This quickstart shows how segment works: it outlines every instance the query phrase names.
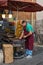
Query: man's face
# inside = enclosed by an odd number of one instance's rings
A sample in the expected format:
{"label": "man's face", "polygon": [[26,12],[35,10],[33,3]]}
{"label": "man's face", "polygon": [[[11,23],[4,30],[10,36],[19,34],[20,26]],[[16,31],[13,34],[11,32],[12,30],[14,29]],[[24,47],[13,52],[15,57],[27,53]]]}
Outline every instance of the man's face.
{"label": "man's face", "polygon": [[26,26],[26,22],[25,21],[22,25],[23,27]]}

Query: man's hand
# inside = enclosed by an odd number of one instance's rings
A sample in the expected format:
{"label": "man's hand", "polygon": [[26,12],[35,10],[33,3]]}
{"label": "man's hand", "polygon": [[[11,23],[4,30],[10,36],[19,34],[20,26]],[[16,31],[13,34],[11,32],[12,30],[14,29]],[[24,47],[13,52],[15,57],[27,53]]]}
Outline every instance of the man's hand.
{"label": "man's hand", "polygon": [[24,38],[28,37],[26,36],[22,37]]}
{"label": "man's hand", "polygon": [[19,37],[20,40],[23,38]]}
{"label": "man's hand", "polygon": [[24,31],[22,31],[21,36],[20,35],[19,39],[22,39],[24,35]]}

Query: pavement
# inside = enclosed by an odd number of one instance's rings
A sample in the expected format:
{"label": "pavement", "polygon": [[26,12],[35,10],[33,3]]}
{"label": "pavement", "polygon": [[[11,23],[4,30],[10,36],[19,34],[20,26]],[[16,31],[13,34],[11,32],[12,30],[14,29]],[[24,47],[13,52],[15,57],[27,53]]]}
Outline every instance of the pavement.
{"label": "pavement", "polygon": [[1,65],[43,65],[43,45],[37,45],[37,43],[34,47],[33,53],[33,57],[30,59],[26,59],[25,57],[21,59],[17,59],[15,60],[14,58],[14,62],[9,64],[1,63],[0,64]]}

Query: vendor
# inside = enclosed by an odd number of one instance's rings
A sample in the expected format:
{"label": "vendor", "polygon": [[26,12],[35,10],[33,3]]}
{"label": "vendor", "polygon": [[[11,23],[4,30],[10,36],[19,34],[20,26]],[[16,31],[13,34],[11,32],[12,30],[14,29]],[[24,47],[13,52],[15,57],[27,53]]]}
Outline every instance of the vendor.
{"label": "vendor", "polygon": [[22,21],[21,25],[23,26],[23,30],[21,36],[20,35],[19,39],[25,38],[26,40],[25,44],[26,54],[27,57],[25,58],[32,58],[33,47],[34,39],[34,35],[33,37],[34,30],[32,26],[32,25],[25,21]]}

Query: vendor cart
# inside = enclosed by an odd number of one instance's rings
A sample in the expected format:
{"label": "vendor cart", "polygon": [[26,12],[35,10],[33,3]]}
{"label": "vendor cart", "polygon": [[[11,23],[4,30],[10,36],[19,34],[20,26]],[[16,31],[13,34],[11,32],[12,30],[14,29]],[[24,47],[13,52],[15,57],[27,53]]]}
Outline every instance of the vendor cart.
{"label": "vendor cart", "polygon": [[24,39],[18,40],[20,39],[11,39],[10,37],[11,42],[12,41],[14,49],[14,58],[23,58],[25,54],[25,40]]}
{"label": "vendor cart", "polygon": [[9,34],[4,34],[2,40],[4,44],[12,44],[14,49],[14,58],[17,58],[15,59],[19,58],[23,58],[25,55],[25,39],[22,39],[20,40],[14,37],[13,35]]}

